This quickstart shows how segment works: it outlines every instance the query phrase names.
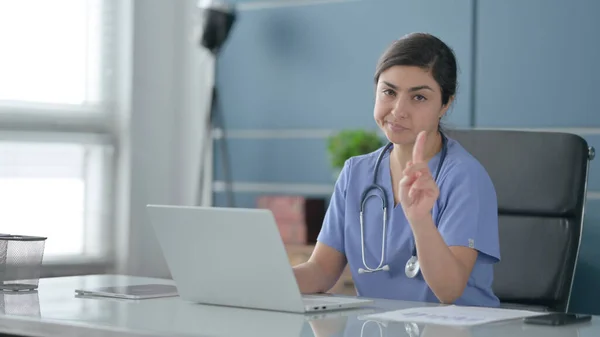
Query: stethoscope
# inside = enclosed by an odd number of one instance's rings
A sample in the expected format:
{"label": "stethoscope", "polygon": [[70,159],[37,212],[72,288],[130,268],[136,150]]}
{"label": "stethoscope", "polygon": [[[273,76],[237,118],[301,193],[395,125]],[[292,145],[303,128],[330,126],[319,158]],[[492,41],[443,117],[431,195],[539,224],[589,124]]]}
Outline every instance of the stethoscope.
{"label": "stethoscope", "polygon": [[[366,269],[361,268],[357,269],[359,274],[366,273],[370,273],[380,271],[389,271],[389,265],[384,265],[385,257],[385,245],[387,218],[387,196],[385,191],[381,186],[377,184],[377,176],[380,164],[385,154],[393,145],[391,142],[387,144],[379,155],[376,162],[373,179],[373,183],[364,190],[361,197],[360,214],[361,248],[363,265]],[[376,195],[382,200],[383,208],[382,250],[380,262],[376,268],[371,268],[366,265],[364,243],[364,225],[363,221],[364,207],[366,201],[368,197]],[[413,238],[413,248],[412,255],[407,262],[405,266],[405,273],[407,277],[412,278],[419,274],[420,268],[416,248],[416,244]],[[440,133],[442,140],[442,146],[440,158],[436,171],[435,178],[436,182],[447,153],[447,138],[441,131]],[[379,190],[384,195],[382,197],[376,194],[366,195],[373,189]]]}

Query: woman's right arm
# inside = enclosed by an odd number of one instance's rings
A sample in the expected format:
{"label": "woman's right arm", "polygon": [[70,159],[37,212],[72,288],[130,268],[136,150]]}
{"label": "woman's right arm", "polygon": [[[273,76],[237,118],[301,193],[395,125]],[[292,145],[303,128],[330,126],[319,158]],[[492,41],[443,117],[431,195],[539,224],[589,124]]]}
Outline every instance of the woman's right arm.
{"label": "woman's right arm", "polygon": [[344,236],[346,194],[351,168],[351,159],[348,159],[345,163],[343,168],[336,182],[333,194],[328,208],[314,249],[311,256],[307,262],[294,266],[293,270],[301,293],[324,293],[331,289],[336,283],[340,277],[347,263],[345,255]]}
{"label": "woman's right arm", "polygon": [[335,285],[342,273],[346,265],[346,259],[344,255],[335,249],[318,241],[312,254],[308,261],[300,264],[293,267],[294,273],[301,293],[309,294],[312,293],[325,293]]}

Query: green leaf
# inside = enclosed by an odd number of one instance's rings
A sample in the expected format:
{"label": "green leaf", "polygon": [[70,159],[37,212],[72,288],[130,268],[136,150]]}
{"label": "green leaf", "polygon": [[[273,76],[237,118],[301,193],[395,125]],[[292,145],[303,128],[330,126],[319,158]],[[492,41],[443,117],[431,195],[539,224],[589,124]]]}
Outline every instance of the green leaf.
{"label": "green leaf", "polygon": [[346,130],[343,130],[333,135],[328,138],[327,148],[330,156],[330,161],[333,168],[342,168],[346,160],[352,157],[369,153],[374,151],[383,146],[384,142],[377,133],[378,132],[359,129],[350,129]]}

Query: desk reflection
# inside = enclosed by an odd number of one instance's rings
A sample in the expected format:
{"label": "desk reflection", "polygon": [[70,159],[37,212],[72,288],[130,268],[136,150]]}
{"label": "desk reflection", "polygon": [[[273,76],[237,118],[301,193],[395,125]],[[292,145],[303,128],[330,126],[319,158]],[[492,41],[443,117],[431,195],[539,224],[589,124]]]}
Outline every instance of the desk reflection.
{"label": "desk reflection", "polygon": [[34,291],[11,292],[7,291],[3,292],[0,291],[0,314],[7,315],[41,317],[38,293],[35,289]]}
{"label": "desk reflection", "polygon": [[304,335],[302,330],[309,330],[308,323],[304,315],[291,313],[277,312],[255,309],[249,309],[189,303],[184,301],[173,301],[166,300],[149,302],[142,305],[131,305],[122,307],[123,311],[119,315],[126,320],[122,323],[128,328],[136,330],[147,330],[172,335],[232,336],[245,336],[278,337],[283,336],[298,337]]}
{"label": "desk reflection", "polygon": [[413,323],[391,322],[383,322],[371,320],[364,320],[360,330],[360,337],[382,337],[386,336],[427,337],[437,336],[452,337],[469,337],[473,336],[469,328],[446,326],[425,325]]}
{"label": "desk reflection", "polygon": [[341,315],[337,317],[333,316],[309,321],[309,324],[315,337],[344,337],[348,336],[359,337],[383,337],[387,336],[404,337],[429,337],[436,336],[459,337],[469,337],[473,336],[470,330],[460,327],[436,326],[432,326],[413,323],[389,322],[379,321],[366,319],[362,319],[361,316],[369,312],[365,312],[357,315]]}
{"label": "desk reflection", "polygon": [[347,336],[358,337],[427,337],[438,336],[461,337],[572,337],[579,336],[579,330],[591,329],[586,324],[558,327],[537,326],[525,324],[520,320],[509,321],[472,327],[457,327],[373,320],[369,320],[368,315],[386,310],[382,308],[361,308],[311,314],[299,314],[195,304],[171,299],[161,299],[149,301],[131,302],[79,299],[97,305],[105,311],[113,312],[119,320],[111,321],[113,325],[138,331],[149,331],[163,333],[170,336],[182,335],[221,336],[253,336],[268,337],[272,336],[307,337],[343,337]]}
{"label": "desk reflection", "polygon": [[374,313],[376,310],[359,308],[360,309],[352,309],[336,311],[315,315],[306,315],[307,318],[314,337],[325,337],[344,336],[344,334],[347,330],[348,320],[356,320],[356,317],[363,315]]}
{"label": "desk reflection", "polygon": [[502,336],[519,337],[574,337],[579,336],[579,331],[584,328],[586,324],[557,327],[547,326],[537,326],[525,324],[520,320],[516,320],[471,327],[459,327],[398,322],[389,322],[364,319],[359,316],[341,316],[309,321],[314,337],[344,337],[348,336],[357,337],[436,337],[440,336],[449,337],[498,337]]}

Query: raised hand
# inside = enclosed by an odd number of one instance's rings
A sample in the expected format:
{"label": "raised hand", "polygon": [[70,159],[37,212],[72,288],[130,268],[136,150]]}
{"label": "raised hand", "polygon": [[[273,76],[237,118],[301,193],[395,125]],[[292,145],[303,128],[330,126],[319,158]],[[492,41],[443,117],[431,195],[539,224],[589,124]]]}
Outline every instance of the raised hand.
{"label": "raised hand", "polygon": [[418,135],[413,148],[413,153],[412,160],[408,162],[406,167],[403,172],[403,177],[399,183],[400,201],[406,217],[412,225],[417,222],[428,217],[431,218],[431,211],[435,202],[439,195],[439,189],[432,176],[425,158],[426,131],[422,131]]}

